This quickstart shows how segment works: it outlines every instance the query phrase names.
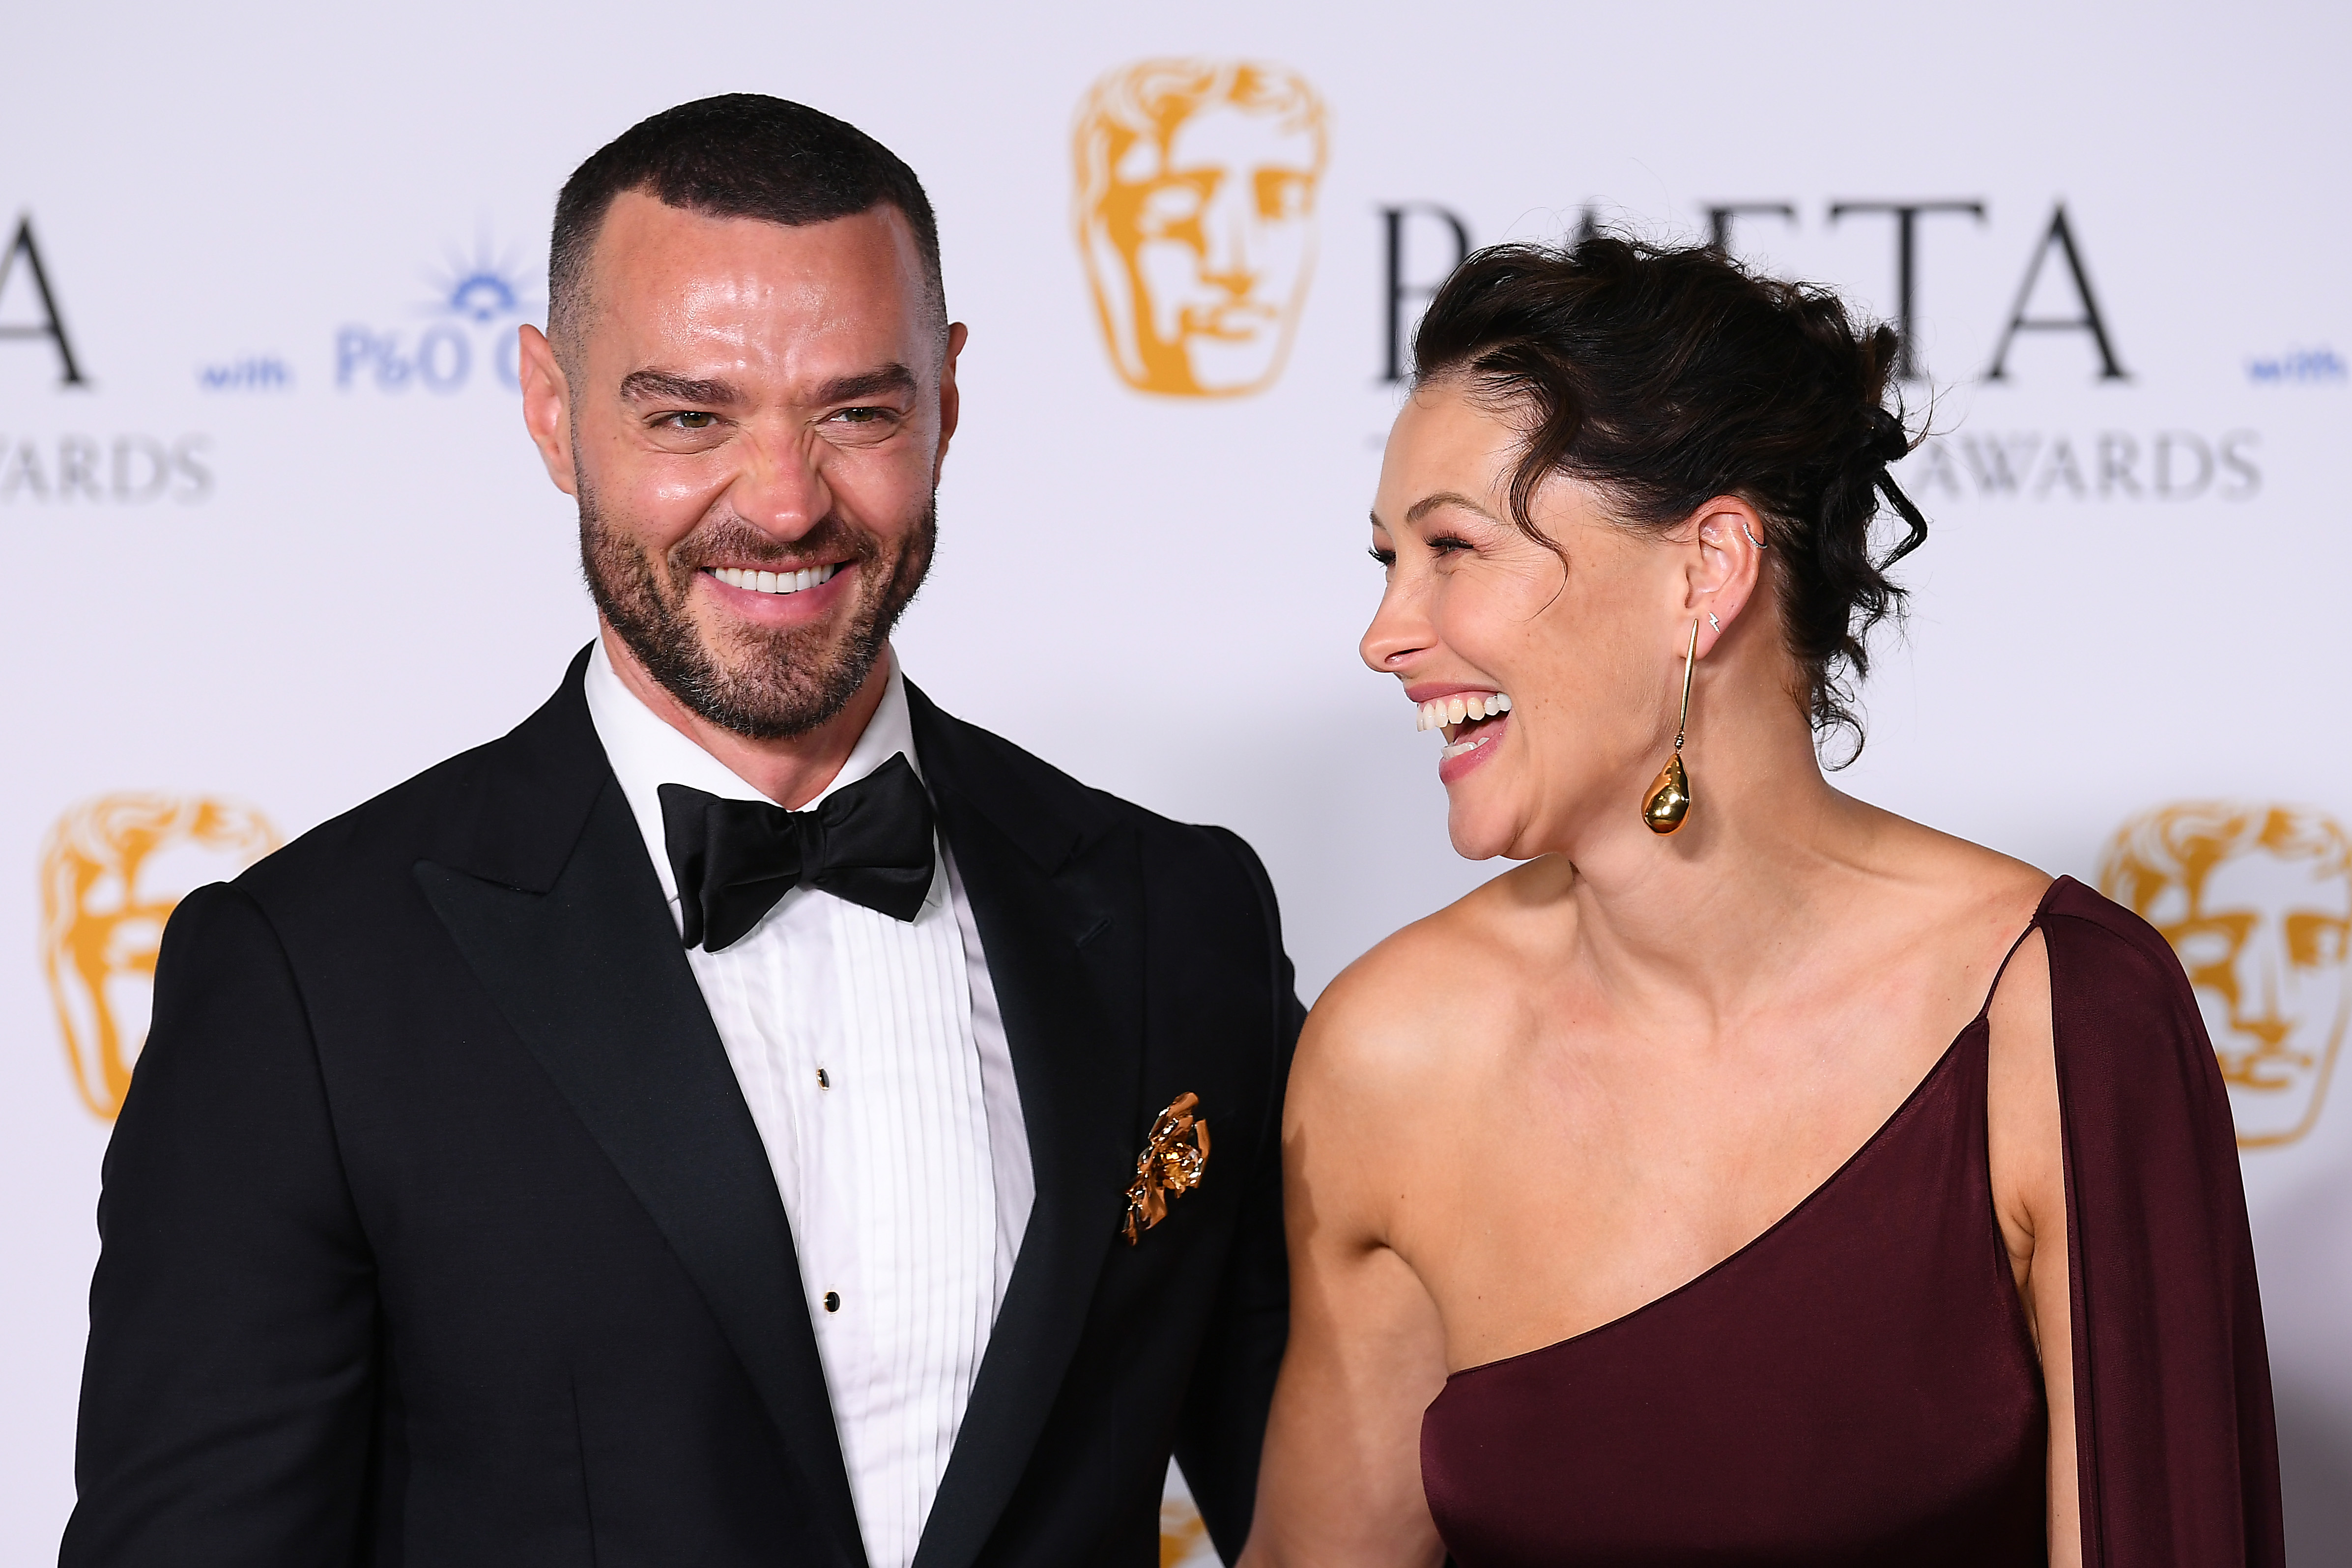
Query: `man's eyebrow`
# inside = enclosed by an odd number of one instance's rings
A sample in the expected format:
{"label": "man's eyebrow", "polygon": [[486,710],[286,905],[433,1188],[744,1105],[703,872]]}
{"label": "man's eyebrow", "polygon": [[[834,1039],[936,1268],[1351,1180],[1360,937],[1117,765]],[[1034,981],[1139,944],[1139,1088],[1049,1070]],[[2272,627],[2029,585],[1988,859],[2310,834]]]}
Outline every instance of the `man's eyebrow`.
{"label": "man's eyebrow", "polygon": [[740,401],[737,388],[723,381],[699,380],[646,368],[634,371],[624,379],[619,389],[624,399],[638,402],[669,402],[709,406],[731,405]]}
{"label": "man's eyebrow", "polygon": [[1458,492],[1444,491],[1432,494],[1414,503],[1406,512],[1404,521],[1408,524],[1416,524],[1432,512],[1443,507],[1451,506],[1459,507],[1490,521],[1496,520],[1484,507],[1468,497]]}
{"label": "man's eyebrow", "polygon": [[819,406],[849,403],[889,393],[912,393],[919,389],[919,382],[913,372],[902,364],[893,362],[871,371],[835,379],[824,384],[812,401]]}

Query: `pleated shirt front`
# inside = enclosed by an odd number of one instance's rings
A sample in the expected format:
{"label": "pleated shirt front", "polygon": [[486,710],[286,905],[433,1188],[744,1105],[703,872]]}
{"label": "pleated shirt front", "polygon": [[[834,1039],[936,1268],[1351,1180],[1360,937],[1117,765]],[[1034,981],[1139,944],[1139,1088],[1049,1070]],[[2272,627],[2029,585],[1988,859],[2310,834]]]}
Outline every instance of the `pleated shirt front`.
{"label": "pleated shirt front", "polygon": [[[769,1156],[791,1228],[869,1564],[902,1568],[912,1560],[1007,1285],[1034,1189],[1011,1057],[970,905],[942,839],[931,889],[915,920],[906,923],[812,889],[790,892],[748,936],[718,954],[690,948],[688,955]],[[671,781],[735,800],[764,797],[635,698],[597,645],[585,685],[597,729],[677,915],[677,888],[666,851],[657,788]],[[919,775],[903,683],[894,660],[884,699],[845,766],[818,800],[904,752]]]}

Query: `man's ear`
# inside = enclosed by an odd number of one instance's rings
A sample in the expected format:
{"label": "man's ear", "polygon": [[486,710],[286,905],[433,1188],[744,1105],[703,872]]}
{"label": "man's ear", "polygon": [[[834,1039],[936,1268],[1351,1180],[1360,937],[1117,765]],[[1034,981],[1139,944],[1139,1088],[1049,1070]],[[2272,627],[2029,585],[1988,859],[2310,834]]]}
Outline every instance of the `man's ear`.
{"label": "man's ear", "polygon": [[1699,622],[1697,653],[1703,658],[1731,629],[1760,589],[1767,549],[1764,520],[1750,504],[1736,497],[1718,497],[1705,503],[1694,515],[1691,543],[1685,580],[1685,612]]}
{"label": "man's ear", "polygon": [[950,442],[957,427],[960,417],[960,392],[956,378],[957,366],[961,352],[968,340],[968,327],[958,321],[949,327],[940,381],[940,432],[934,461],[933,485],[939,482]]}
{"label": "man's ear", "polygon": [[563,370],[548,340],[538,329],[526,324],[520,328],[519,373],[525,425],[555,486],[569,495],[578,496],[577,478],[572,443],[571,392]]}

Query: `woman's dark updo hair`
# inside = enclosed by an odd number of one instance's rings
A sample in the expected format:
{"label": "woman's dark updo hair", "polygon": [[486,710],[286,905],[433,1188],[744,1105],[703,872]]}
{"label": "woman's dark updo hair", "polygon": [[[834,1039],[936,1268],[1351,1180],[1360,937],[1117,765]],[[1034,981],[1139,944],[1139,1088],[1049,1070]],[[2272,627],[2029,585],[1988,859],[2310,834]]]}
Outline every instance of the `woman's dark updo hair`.
{"label": "woman's dark updo hair", "polygon": [[[1437,293],[1414,335],[1415,383],[1460,379],[1474,397],[1522,416],[1528,435],[1508,497],[1514,522],[1534,540],[1557,549],[1530,515],[1537,489],[1556,473],[1593,486],[1619,522],[1653,531],[1673,528],[1714,497],[1738,496],[1762,514],[1789,651],[1799,664],[1818,739],[1847,731],[1853,747],[1833,767],[1858,756],[1864,737],[1852,685],[1868,671],[1867,633],[1901,608],[1905,591],[1885,570],[1925,540],[1927,524],[1885,471],[1912,447],[1900,410],[1884,406],[1898,339],[1886,325],[1857,326],[1829,289],[1755,276],[1715,247],[1666,248],[1599,233],[1564,249],[1514,243],[1471,255]],[[1882,560],[1872,556],[1869,538],[1883,493],[1910,529]]]}

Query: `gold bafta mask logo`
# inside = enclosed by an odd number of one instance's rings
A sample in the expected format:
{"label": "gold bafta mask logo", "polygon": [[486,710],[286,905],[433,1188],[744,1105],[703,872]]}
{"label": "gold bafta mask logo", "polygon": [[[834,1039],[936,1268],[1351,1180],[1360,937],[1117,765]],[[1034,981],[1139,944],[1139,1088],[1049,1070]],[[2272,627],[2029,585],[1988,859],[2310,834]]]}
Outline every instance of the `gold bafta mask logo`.
{"label": "gold bafta mask logo", "polygon": [[1181,1475],[1171,1467],[1163,1492],[1160,1511],[1159,1568],[1219,1568],[1221,1561],[1208,1534],[1206,1524]]}
{"label": "gold bafta mask logo", "polygon": [[2194,988],[2229,1090],[2242,1148],[2289,1145],[2307,1133],[2320,1113],[2352,1008],[2352,843],[2340,823],[2317,811],[2288,805],[2198,800],[2146,811],[2125,825],[2108,845],[2098,876],[2102,891],[2148,920],[2173,946]]}
{"label": "gold bafta mask logo", "polygon": [[1205,1522],[1189,1499],[1163,1500],[1160,1510],[1159,1568],[1195,1568],[1199,1564],[1214,1564],[1220,1561],[1208,1537]]}
{"label": "gold bafta mask logo", "polygon": [[47,837],[40,855],[42,957],[80,1096],[94,1113],[110,1120],[119,1112],[147,1030],[156,956],[164,923],[181,897],[196,886],[234,874],[278,846],[278,835],[257,810],[214,799],[125,792],[88,800],[62,816]]}
{"label": "gold bafta mask logo", "polygon": [[1182,396],[1230,396],[1260,391],[1278,375],[1297,326],[1314,262],[1316,199],[1328,152],[1324,103],[1304,78],[1283,68],[1237,61],[1157,58],[1116,70],[1097,82],[1081,108],[1075,134],[1077,231],[1106,341],[1120,377],[1139,390]]}

